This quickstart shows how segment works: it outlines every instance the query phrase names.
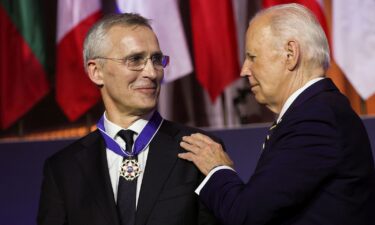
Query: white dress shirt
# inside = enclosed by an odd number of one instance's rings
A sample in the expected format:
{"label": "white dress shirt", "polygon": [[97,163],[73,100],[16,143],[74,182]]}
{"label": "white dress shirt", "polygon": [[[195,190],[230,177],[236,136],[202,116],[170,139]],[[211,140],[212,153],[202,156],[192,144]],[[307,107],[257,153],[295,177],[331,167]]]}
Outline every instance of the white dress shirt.
{"label": "white dress shirt", "polygon": [[[277,119],[277,124],[282,121],[282,116],[284,115],[287,110],[301,93],[309,87],[315,83],[325,78],[323,77],[317,77],[319,78],[315,78],[307,82],[304,86],[297,90],[291,95],[289,97],[284,104]],[[199,195],[199,194],[201,190],[215,172],[222,169],[228,169],[232,170],[234,169],[228,166],[218,166],[211,170],[195,191],[195,193]]]}
{"label": "white dress shirt", "polygon": [[[151,117],[153,112],[142,118],[136,121],[132,124],[126,129],[119,126],[108,120],[104,112],[104,126],[107,134],[117,142],[121,147],[125,149],[125,144],[124,140],[117,135],[119,131],[123,129],[126,130],[131,130],[135,132],[133,139],[135,142],[140,133],[146,125]],[[120,168],[123,160],[123,156],[121,156],[106,148],[107,161],[111,182],[112,188],[114,195],[115,200],[117,203],[117,198],[118,186],[120,174]],[[137,179],[136,200],[136,207],[137,205],[144,172],[146,167],[147,158],[149,150],[149,146],[147,146],[145,150],[138,154],[138,162],[140,166],[141,172]]]}

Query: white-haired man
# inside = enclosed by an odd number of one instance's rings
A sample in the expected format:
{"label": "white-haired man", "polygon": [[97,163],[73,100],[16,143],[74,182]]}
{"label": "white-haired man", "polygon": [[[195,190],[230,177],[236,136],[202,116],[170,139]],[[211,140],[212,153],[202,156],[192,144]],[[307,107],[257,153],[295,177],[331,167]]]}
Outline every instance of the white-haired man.
{"label": "white-haired man", "polygon": [[208,175],[197,191],[204,202],[224,224],[231,225],[355,225],[367,225],[374,224],[375,201],[374,197],[375,185],[374,165],[368,136],[360,118],[355,114],[346,98],[341,94],[331,80],[324,75],[329,64],[329,47],[324,32],[310,11],[304,7],[296,4],[288,4],[273,7],[260,12],[251,20],[246,36],[246,57],[240,76],[247,78],[257,101],[265,105],[278,115],[276,123],[271,127],[264,143],[262,153],[254,173],[247,183],[243,183],[236,173],[231,169],[232,163],[219,144],[202,134],[195,134],[183,138],[181,145],[189,152],[180,154],[181,158],[194,162],[203,173]]}

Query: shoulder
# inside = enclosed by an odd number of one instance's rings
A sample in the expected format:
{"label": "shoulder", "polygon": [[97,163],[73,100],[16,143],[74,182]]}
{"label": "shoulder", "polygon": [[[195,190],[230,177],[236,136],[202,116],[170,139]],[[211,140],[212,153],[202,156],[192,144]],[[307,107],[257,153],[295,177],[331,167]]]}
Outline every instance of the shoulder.
{"label": "shoulder", "polygon": [[69,162],[75,154],[83,150],[83,149],[90,148],[90,146],[100,144],[102,139],[98,130],[96,130],[79,139],[75,141],[58,151],[47,159],[47,161],[56,163],[63,162]]}
{"label": "shoulder", "polygon": [[201,129],[189,126],[184,125],[179,123],[167,120],[164,120],[162,126],[163,126],[168,129],[174,130],[176,132],[189,133],[206,132]]}
{"label": "shoulder", "polygon": [[302,120],[322,122],[332,125],[339,126],[353,122],[358,123],[362,123],[359,117],[354,111],[351,107],[350,103],[346,97],[338,91],[323,91],[319,93],[307,100],[297,107],[292,110],[290,117],[297,121]]}
{"label": "shoulder", "polygon": [[204,130],[199,128],[188,126],[175,122],[170,121],[168,120],[164,120],[161,129],[162,132],[167,132],[179,138],[180,140],[183,136],[187,136],[196,133],[200,133],[204,134],[217,141],[221,142],[221,140],[217,137],[207,131]]}
{"label": "shoulder", "polygon": [[356,130],[357,135],[366,139],[366,131],[361,120],[358,116],[352,109],[347,99],[338,91],[323,91],[311,97],[289,111],[282,119],[278,127],[274,132],[285,138],[286,137],[294,138],[299,137],[304,137],[304,140],[331,142],[332,145],[338,146],[342,145],[345,140],[353,134],[352,131]]}

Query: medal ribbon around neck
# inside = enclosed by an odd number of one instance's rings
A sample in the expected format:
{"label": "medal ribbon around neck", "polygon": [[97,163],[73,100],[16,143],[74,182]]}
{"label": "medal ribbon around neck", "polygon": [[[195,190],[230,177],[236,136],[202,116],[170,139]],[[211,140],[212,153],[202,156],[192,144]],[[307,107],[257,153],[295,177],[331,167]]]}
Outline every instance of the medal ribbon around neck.
{"label": "medal ribbon around neck", "polygon": [[163,119],[156,110],[149,121],[139,135],[135,141],[133,147],[133,151],[129,151],[129,153],[124,149],[113,139],[106,133],[104,125],[104,115],[100,118],[97,124],[97,127],[105,141],[106,147],[115,153],[124,157],[132,157],[137,155],[144,150],[145,150],[159,129],[163,121]]}

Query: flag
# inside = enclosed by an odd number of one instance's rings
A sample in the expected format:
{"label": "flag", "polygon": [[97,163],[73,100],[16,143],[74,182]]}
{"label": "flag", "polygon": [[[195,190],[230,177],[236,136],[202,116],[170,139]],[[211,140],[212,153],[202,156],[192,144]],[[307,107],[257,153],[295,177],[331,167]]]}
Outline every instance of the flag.
{"label": "flag", "polygon": [[239,67],[236,31],[232,4],[231,0],[203,0],[190,0],[191,19],[193,46],[195,65],[195,70],[198,81],[209,94],[211,101],[214,102],[227,86],[239,77]]}
{"label": "flag", "polygon": [[375,93],[375,77],[374,73],[375,69],[375,56],[374,52],[375,46],[375,17],[374,12],[375,6],[375,2],[370,0],[361,1],[335,0],[333,2],[333,15],[332,19],[333,35],[333,51],[335,60],[344,73],[361,97],[363,99],[367,99]]}
{"label": "flag", "polygon": [[180,78],[191,73],[193,69],[182,23],[178,7],[177,0],[117,0],[118,7],[120,12],[130,12],[137,13],[146,18],[151,20],[151,25],[158,38],[161,50],[165,54],[170,56],[170,63],[165,70],[163,82],[170,82]]}
{"label": "flag", "polygon": [[[249,86],[248,82],[243,79],[242,80],[239,75],[235,79],[235,81],[226,86],[219,100],[212,102],[209,95],[205,92],[203,96],[205,109],[208,125],[217,129],[226,127],[226,128],[238,126],[241,121],[239,111],[238,112],[239,105],[235,103],[238,96],[238,91]],[[237,41],[238,57],[239,61],[243,62],[245,54],[245,39],[249,21],[250,14],[249,10],[255,12],[255,4],[246,0],[232,0]],[[260,107],[256,103],[248,107],[242,107],[243,111],[250,112]]]}
{"label": "flag", "polygon": [[32,1],[26,1],[18,0],[8,1],[0,0],[0,25],[1,29],[0,40],[0,109],[0,125],[1,129],[5,129],[10,126],[26,113],[49,92],[49,86],[46,74],[46,67],[45,42],[43,39],[43,30],[41,13],[39,5]]}
{"label": "flag", "polygon": [[99,0],[60,0],[58,3],[57,40],[57,52],[56,75],[56,101],[71,122],[77,119],[88,110],[97,103],[100,98],[100,94],[98,88],[93,84],[84,70],[82,53],[83,49],[83,42],[86,34],[91,27],[101,16],[101,6]]}

